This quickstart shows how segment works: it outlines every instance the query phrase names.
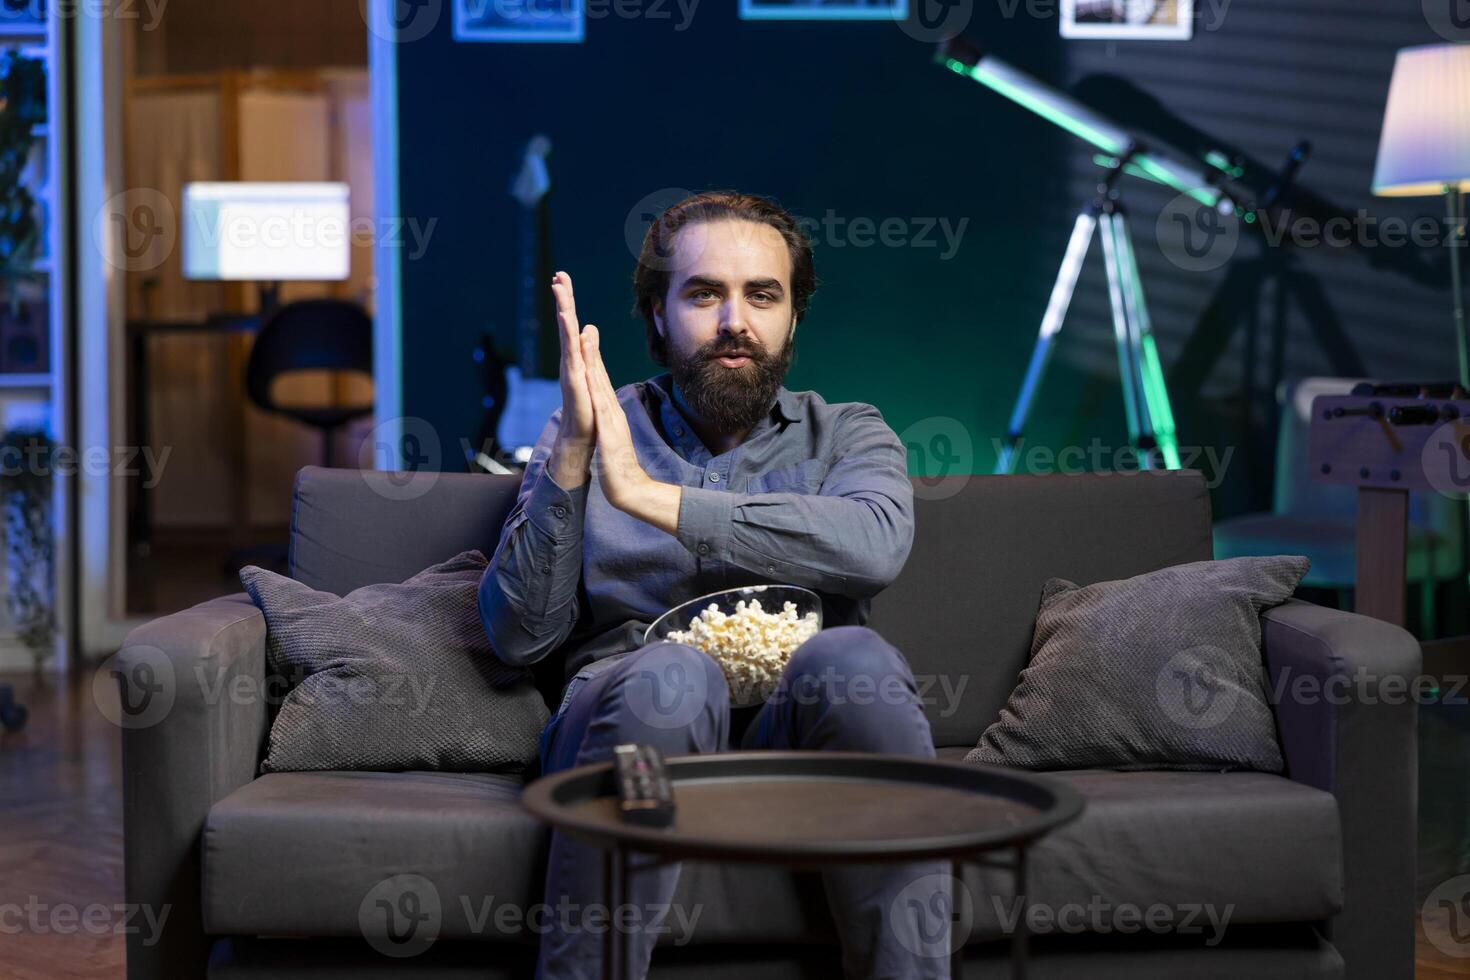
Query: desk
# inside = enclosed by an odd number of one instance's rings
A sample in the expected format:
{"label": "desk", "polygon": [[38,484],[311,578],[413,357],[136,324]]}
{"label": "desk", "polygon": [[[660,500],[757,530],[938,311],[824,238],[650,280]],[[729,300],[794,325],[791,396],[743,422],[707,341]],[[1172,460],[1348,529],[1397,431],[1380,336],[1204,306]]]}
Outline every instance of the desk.
{"label": "desk", "polygon": [[[169,320],[131,320],[126,323],[128,398],[129,417],[127,424],[130,444],[139,447],[152,445],[148,401],[150,391],[147,341],[156,336],[188,334],[221,336],[228,340],[254,333],[260,329],[261,321],[258,315],[218,315],[199,321]],[[248,526],[248,490],[244,432],[244,382],[245,360],[242,343],[227,343],[220,386],[233,410],[227,413],[226,438],[232,478],[229,482],[229,508],[232,542],[239,530]],[[130,546],[146,548],[151,544],[153,523],[151,494],[140,479],[132,482],[129,500],[128,525]]]}

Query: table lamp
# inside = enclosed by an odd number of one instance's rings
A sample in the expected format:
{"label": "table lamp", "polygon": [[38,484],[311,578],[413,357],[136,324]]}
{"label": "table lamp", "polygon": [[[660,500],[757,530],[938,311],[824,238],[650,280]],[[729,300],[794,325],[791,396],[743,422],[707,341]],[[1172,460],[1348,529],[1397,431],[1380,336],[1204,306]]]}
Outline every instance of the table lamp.
{"label": "table lamp", "polygon": [[[1396,56],[1381,133],[1372,188],[1374,195],[1411,197],[1443,194],[1456,249],[1465,243],[1464,192],[1470,185],[1470,44],[1434,44],[1401,49]],[[1467,334],[1458,251],[1451,251],[1450,260],[1460,384],[1470,386],[1470,339]]]}

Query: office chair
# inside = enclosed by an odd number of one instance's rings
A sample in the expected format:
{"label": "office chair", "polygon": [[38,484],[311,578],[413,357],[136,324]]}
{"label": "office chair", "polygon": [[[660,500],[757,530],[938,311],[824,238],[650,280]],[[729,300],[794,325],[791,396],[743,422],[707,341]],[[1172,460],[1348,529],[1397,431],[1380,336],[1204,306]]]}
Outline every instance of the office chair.
{"label": "office chair", "polygon": [[[296,371],[321,370],[355,372],[372,379],[372,320],[358,304],[338,299],[311,299],[291,303],[271,313],[257,334],[247,362],[245,379],[248,397],[263,411],[276,414],[318,429],[322,438],[321,465],[334,466],[334,435],[344,424],[373,413],[373,404],[305,406],[279,403],[273,398],[271,388],[279,377]],[[284,543],[231,549],[224,562],[225,574],[235,575],[245,564],[285,567],[288,549]]]}
{"label": "office chair", "polygon": [[[1301,553],[1313,562],[1302,582],[1304,586],[1337,590],[1346,609],[1345,595],[1355,584],[1355,520],[1358,491],[1350,486],[1316,482],[1309,466],[1309,436],[1312,400],[1319,395],[1347,395],[1361,379],[1313,377],[1301,379],[1283,398],[1276,458],[1272,511],[1247,514],[1217,522],[1214,529],[1215,558]],[[1405,581],[1420,587],[1422,639],[1433,638],[1436,618],[1436,585],[1459,576],[1464,563],[1462,522],[1465,504],[1439,494],[1414,492],[1410,496]]]}
{"label": "office chair", "polygon": [[314,299],[293,302],[277,310],[258,332],[247,363],[246,384],[249,397],[262,410],[289,418],[320,430],[322,439],[322,466],[333,466],[333,435],[348,422],[372,414],[373,404],[306,406],[276,403],[270,391],[275,380],[286,373],[305,370],[330,370],[356,372],[372,378],[372,320],[358,304],[336,299]]}

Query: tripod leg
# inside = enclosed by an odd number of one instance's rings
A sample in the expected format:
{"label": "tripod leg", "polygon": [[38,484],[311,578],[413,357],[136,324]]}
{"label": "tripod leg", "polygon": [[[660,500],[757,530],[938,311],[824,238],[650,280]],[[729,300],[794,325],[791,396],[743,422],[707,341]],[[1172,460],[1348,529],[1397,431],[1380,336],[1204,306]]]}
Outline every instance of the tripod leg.
{"label": "tripod leg", "polygon": [[1176,428],[1169,396],[1155,341],[1126,215],[1120,212],[1113,216],[1120,266],[1129,284],[1125,298],[1132,296],[1130,307],[1135,358],[1141,381],[1141,392],[1153,437],[1168,469],[1179,469],[1181,464],[1178,448]]}
{"label": "tripod leg", "polygon": [[1078,215],[1043,317],[1037,341],[1009,422],[1005,443],[998,457],[995,470],[998,475],[1014,472],[1016,453],[1042,377],[1050,357],[1052,342],[1062,325],[1076,286],[1084,260],[1097,226],[1097,218],[1089,209]]}
{"label": "tripod leg", "polygon": [[1122,391],[1130,440],[1138,456],[1140,468],[1148,469],[1151,461],[1149,449],[1151,430],[1146,406],[1141,397],[1142,378],[1140,371],[1138,346],[1135,342],[1130,313],[1133,297],[1131,286],[1125,278],[1118,240],[1118,220],[1116,214],[1103,214],[1102,238]]}

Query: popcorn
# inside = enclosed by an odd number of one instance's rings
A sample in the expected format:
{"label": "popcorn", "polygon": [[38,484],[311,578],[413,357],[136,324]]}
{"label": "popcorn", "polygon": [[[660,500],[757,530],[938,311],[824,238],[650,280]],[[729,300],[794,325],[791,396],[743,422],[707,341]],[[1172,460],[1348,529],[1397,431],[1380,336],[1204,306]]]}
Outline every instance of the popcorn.
{"label": "popcorn", "polygon": [[707,654],[720,665],[728,683],[734,705],[758,703],[770,697],[793,651],[820,630],[815,610],[798,619],[796,605],[788,600],[780,613],[764,612],[758,599],[737,601],[735,613],[726,614],[713,602],[690,621],[689,629],[672,631],[665,637],[669,641],[688,644]]}

